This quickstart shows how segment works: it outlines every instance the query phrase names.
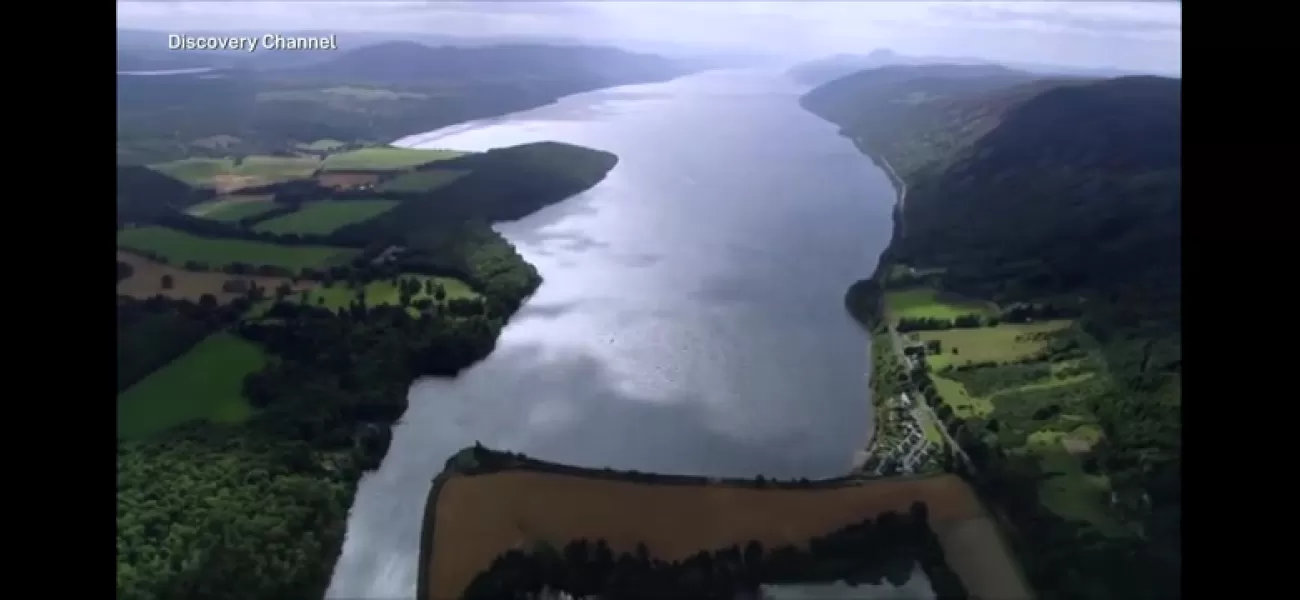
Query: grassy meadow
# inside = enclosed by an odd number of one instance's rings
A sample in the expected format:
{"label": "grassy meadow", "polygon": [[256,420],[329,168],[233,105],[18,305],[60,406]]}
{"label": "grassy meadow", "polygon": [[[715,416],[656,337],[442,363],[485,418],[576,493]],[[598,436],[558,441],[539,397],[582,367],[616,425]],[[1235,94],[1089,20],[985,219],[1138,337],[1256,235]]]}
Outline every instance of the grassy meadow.
{"label": "grassy meadow", "polygon": [[[907,341],[939,342],[939,353],[927,352],[926,363],[936,391],[955,416],[971,424],[1008,453],[1034,458],[1049,475],[1039,485],[1039,497],[1044,506],[1063,518],[1089,524],[1102,535],[1124,535],[1109,514],[1109,482],[1094,469],[1087,468],[1090,450],[1103,438],[1090,411],[1090,400],[1110,390],[1103,363],[1090,349],[1094,345],[1072,320],[1060,319],[1022,323],[1003,323],[990,327],[908,332],[900,335]],[[1000,314],[996,304],[944,294],[931,287],[913,285],[884,292],[884,312],[891,325],[902,319],[951,319],[972,313],[988,318]],[[889,275],[900,278],[937,274],[894,267]]]}
{"label": "grassy meadow", "polygon": [[466,153],[458,151],[439,149],[412,149],[392,147],[370,147],[331,155],[327,157],[322,166],[325,171],[337,170],[378,171],[404,169],[428,163],[457,157]]}
{"label": "grassy meadow", "polygon": [[252,228],[258,232],[278,234],[310,234],[323,235],[331,233],[347,225],[368,220],[393,208],[399,202],[387,200],[349,200],[345,201],[321,201],[307,204],[295,212],[258,223]]}
{"label": "grassy meadow", "polygon": [[951,319],[968,314],[978,314],[982,316],[992,316],[997,314],[996,306],[986,302],[957,298],[928,287],[917,287],[906,289],[886,291],[884,300],[886,315],[891,323],[896,323],[900,318],[917,319],[923,318]]}
{"label": "grassy meadow", "polygon": [[306,151],[321,152],[330,151],[345,145],[345,142],[331,139],[321,139],[305,144],[298,144],[297,147]]}
{"label": "grassy meadow", "polygon": [[297,271],[306,268],[316,268],[338,264],[359,254],[357,250],[322,246],[291,246],[244,240],[201,237],[177,230],[153,226],[125,229],[118,232],[117,243],[119,247],[131,250],[156,253],[166,258],[170,264],[181,265],[188,261],[196,261],[216,266],[240,262],[255,265],[272,265]]}
{"label": "grassy meadow", "polygon": [[1032,358],[1047,348],[1051,336],[1072,326],[1073,320],[1055,320],[1021,324],[1003,323],[993,327],[910,332],[908,338],[923,341],[936,341],[940,343],[941,352],[936,355],[927,355],[927,362],[932,370],[938,371],[950,365],[954,366],[975,363],[995,362],[1002,363]]}
{"label": "grassy meadow", "polygon": [[215,333],[181,356],[121,393],[118,398],[117,425],[119,438],[141,438],[185,422],[203,419],[225,423],[235,423],[246,419],[253,411],[242,395],[243,381],[246,375],[260,370],[265,366],[267,358],[261,349],[253,343],[227,333]]}
{"label": "grassy meadow", "polygon": [[191,215],[224,222],[236,222],[242,219],[259,215],[276,207],[271,201],[272,197],[268,195],[231,195],[192,206],[186,212]]}
{"label": "grassy meadow", "polygon": [[398,192],[413,193],[433,191],[446,185],[465,175],[467,171],[444,169],[434,169],[407,173],[398,176],[380,185],[378,189],[384,192]]}
{"label": "grassy meadow", "polygon": [[[1105,477],[1085,468],[1090,451],[1103,437],[1089,409],[1089,400],[1109,389],[1099,360],[1083,352],[1072,342],[1085,336],[1069,321],[1060,320],[959,330],[916,332],[923,340],[941,340],[943,354],[929,358],[931,378],[939,395],[958,417],[980,424],[985,436],[992,436],[1006,452],[1034,458],[1049,475],[1039,484],[1039,498],[1043,505],[1062,518],[1087,524],[1103,535],[1126,534],[1109,514],[1109,483]],[[994,362],[998,365],[956,369],[969,363]]]}
{"label": "grassy meadow", "polygon": [[233,189],[306,178],[318,169],[321,163],[320,159],[310,156],[283,156],[256,155],[245,157],[237,166],[233,158],[189,158],[151,165],[153,169],[197,187],[212,187],[220,190]]}

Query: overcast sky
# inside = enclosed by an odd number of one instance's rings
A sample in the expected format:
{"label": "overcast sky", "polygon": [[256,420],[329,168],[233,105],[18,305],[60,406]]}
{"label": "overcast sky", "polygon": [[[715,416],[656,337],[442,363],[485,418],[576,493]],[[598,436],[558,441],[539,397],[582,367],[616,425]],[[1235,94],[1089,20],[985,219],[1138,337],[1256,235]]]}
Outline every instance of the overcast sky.
{"label": "overcast sky", "polygon": [[173,33],[197,30],[232,29],[267,32],[313,29],[336,31],[414,32],[465,36],[528,35],[559,36],[604,43],[652,41],[710,50],[754,50],[800,58],[887,48],[906,54],[952,56],[1181,73],[1181,4],[1174,2],[936,2],[847,0],[836,2],[742,2],[589,0],[582,2],[429,1],[423,2],[391,2],[225,1],[185,2],[156,0],[145,2],[118,2],[118,27],[160,30]]}

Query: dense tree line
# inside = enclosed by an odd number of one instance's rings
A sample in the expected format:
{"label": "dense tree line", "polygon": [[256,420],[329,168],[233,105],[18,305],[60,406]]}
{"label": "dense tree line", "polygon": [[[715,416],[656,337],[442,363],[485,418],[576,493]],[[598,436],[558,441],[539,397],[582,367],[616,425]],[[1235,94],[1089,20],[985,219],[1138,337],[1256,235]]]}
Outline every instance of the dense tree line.
{"label": "dense tree line", "polygon": [[907,515],[886,513],[811,540],[805,549],[787,545],[767,549],[758,541],[700,553],[680,561],[666,561],[653,558],[644,543],[631,552],[615,553],[604,540],[573,540],[558,550],[542,544],[528,552],[513,549],[494,560],[488,570],[478,575],[463,593],[466,599],[520,598],[547,590],[567,592],[575,597],[598,597],[629,599],[673,598],[728,599],[757,592],[760,584],[796,583],[843,580],[851,584],[903,584],[909,579],[914,565],[920,563],[938,597],[945,600],[968,597],[956,575],[946,566],[941,545],[928,523],[926,505],[915,502]]}
{"label": "dense tree line", "polygon": [[1036,321],[1059,319],[1070,319],[1077,318],[1082,315],[1082,311],[1076,307],[1061,306],[1050,303],[1017,303],[1001,312],[1001,320],[1010,323],[1024,323]]}
{"label": "dense tree line", "polygon": [[437,276],[453,276],[465,281],[486,297],[487,311],[491,314],[512,314],[541,283],[541,276],[532,265],[523,260],[511,244],[489,226],[480,222],[469,222],[456,227],[439,230],[427,230],[413,239],[408,252],[399,259],[399,267],[405,271]]}
{"label": "dense tree line", "polygon": [[845,306],[852,317],[868,330],[874,330],[883,311],[881,306],[882,296],[881,286],[875,278],[855,281],[848,289],[844,297]]}
{"label": "dense tree line", "polygon": [[937,331],[953,329],[973,329],[988,326],[995,326],[1001,321],[994,317],[984,317],[974,313],[957,316],[951,319],[931,317],[922,317],[900,318],[895,327],[897,331],[905,333],[915,331]]}

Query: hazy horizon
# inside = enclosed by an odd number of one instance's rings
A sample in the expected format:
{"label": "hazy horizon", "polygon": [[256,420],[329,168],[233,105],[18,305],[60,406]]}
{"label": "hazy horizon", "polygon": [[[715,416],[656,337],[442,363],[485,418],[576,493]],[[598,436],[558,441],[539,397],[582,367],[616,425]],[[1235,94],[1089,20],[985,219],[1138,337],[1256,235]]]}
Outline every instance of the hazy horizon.
{"label": "hazy horizon", "polygon": [[1181,4],[1176,2],[707,2],[644,2],[607,0],[507,2],[482,0],[474,2],[296,2],[176,1],[118,2],[117,28],[179,33],[190,31],[239,31],[269,33],[309,30],[393,36],[453,36],[465,38],[551,38],[645,50],[668,49],[701,53],[756,53],[789,60],[805,60],[837,54],[858,54],[884,48],[906,55],[974,58],[996,61],[1181,74]]}

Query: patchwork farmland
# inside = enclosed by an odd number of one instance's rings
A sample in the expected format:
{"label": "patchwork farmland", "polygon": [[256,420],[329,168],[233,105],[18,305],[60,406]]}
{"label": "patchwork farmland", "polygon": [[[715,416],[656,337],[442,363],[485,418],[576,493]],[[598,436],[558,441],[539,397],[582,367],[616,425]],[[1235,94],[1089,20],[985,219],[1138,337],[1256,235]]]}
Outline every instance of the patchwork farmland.
{"label": "patchwork farmland", "polygon": [[358,250],[320,246],[298,246],[280,245],[257,241],[201,237],[189,233],[162,227],[149,226],[124,229],[118,232],[117,245],[121,248],[163,256],[168,263],[180,265],[190,261],[200,262],[215,267],[232,264],[237,262],[255,265],[270,265],[298,271],[304,268],[318,268],[344,263],[356,255]]}
{"label": "patchwork farmland", "polygon": [[246,157],[237,162],[231,158],[189,158],[152,165],[151,168],[194,186],[211,188],[220,193],[228,193],[239,189],[304,178],[308,177],[320,167],[321,159],[310,156],[266,156],[256,155]]}
{"label": "patchwork farmland", "polygon": [[253,231],[276,234],[308,234],[323,235],[331,233],[347,225],[362,222],[377,216],[395,207],[399,202],[387,200],[333,200],[309,203],[292,213],[264,221],[253,227]]}
{"label": "patchwork farmland", "polygon": [[441,149],[415,149],[392,147],[370,147],[356,150],[328,155],[321,167],[325,171],[383,171],[400,170],[434,162],[458,157],[466,154],[465,152]]}

